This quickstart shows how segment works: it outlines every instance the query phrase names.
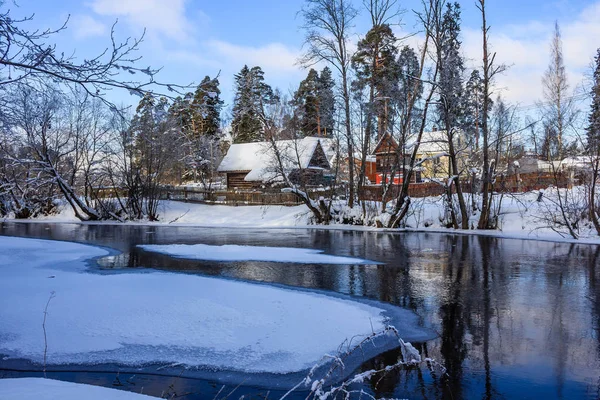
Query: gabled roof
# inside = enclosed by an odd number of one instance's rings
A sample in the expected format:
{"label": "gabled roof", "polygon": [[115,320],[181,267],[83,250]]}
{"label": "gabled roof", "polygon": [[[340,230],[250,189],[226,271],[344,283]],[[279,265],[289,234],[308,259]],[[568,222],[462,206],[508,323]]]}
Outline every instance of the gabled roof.
{"label": "gabled roof", "polygon": [[[249,172],[243,180],[248,181],[269,181],[277,179],[277,172],[275,155],[270,142],[255,142],[255,143],[232,144],[226,155],[221,162],[217,170],[219,172]],[[308,168],[318,145],[322,148],[330,163],[335,144],[331,139],[312,137],[306,137],[301,139],[275,141],[285,168],[290,171],[294,169]]]}
{"label": "gabled roof", "polygon": [[[447,132],[442,130],[440,131],[423,132],[420,143],[418,154],[427,154],[431,155],[443,153],[447,153],[449,151],[448,140],[446,133]],[[412,144],[410,147],[412,148]]]}
{"label": "gabled roof", "polygon": [[398,147],[398,145],[394,138],[388,134],[384,134],[380,139],[377,144],[372,154],[385,154],[389,153],[393,151],[395,152]]}
{"label": "gabled roof", "polygon": [[[446,131],[439,131],[423,132],[419,146],[419,154],[424,154],[433,155],[449,152]],[[394,138],[388,134],[381,137],[372,154],[385,154],[397,151],[398,145]],[[412,136],[413,141],[408,141],[405,152],[410,153],[416,144],[416,135]]]}

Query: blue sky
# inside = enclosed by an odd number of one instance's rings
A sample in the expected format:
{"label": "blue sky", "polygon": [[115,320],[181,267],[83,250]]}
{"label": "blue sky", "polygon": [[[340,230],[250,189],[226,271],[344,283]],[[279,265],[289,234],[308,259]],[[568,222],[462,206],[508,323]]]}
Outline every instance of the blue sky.
{"label": "blue sky", "polygon": [[[233,89],[233,76],[244,64],[263,66],[268,83],[285,91],[294,88],[307,72],[294,64],[301,51],[303,36],[300,26],[302,22],[296,15],[304,0],[137,0],[31,1],[21,0],[16,8],[7,0],[2,8],[12,7],[14,17],[35,13],[34,27],[57,27],[70,15],[68,28],[55,38],[60,49],[66,52],[76,51],[76,55],[81,58],[98,53],[107,46],[110,26],[118,18],[117,37],[139,36],[146,27],[146,38],[139,51],[142,66],[164,67],[158,78],[164,81],[185,84],[199,81],[205,76],[219,74],[225,101],[231,104]],[[498,89],[508,100],[525,105],[534,103],[541,95],[541,76],[548,62],[548,45],[554,21],[558,20],[563,32],[566,63],[572,87],[576,88],[585,78],[596,48],[600,47],[600,1],[586,0],[488,0],[488,19],[491,26],[491,44],[498,53],[498,59],[512,67],[498,81]],[[463,50],[472,67],[477,65],[480,52],[480,16],[474,0],[460,1],[463,11]],[[397,30],[398,36],[417,32],[413,10],[420,6],[420,0],[398,1],[406,11]],[[363,11],[356,22],[353,38],[357,39],[368,30],[368,19]],[[124,93],[111,93],[112,97],[132,104],[138,101]],[[418,34],[406,41],[409,45],[418,46],[422,37]],[[362,0],[354,0],[357,7],[361,10]]]}

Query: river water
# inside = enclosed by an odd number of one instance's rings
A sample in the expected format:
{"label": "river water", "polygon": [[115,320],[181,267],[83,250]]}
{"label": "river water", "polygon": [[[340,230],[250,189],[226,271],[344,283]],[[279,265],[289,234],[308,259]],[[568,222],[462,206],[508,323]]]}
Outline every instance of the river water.
{"label": "river water", "polygon": [[[600,246],[582,245],[447,234],[362,232],[310,229],[236,229],[159,226],[3,223],[0,227],[0,235],[8,235],[81,242],[114,248],[122,253],[99,261],[101,269],[115,271],[124,268],[153,268],[310,289],[376,300],[412,310],[419,316],[422,324],[434,329],[439,337],[426,342],[413,344],[424,354],[446,367],[446,375],[423,368],[387,374],[358,387],[378,397],[417,399],[521,398],[526,399],[600,399]],[[136,244],[229,244],[322,249],[329,254],[379,261],[381,265],[322,265],[256,262],[235,262],[225,263],[184,260],[142,251]],[[233,391],[232,397],[276,398],[284,392],[275,388],[246,386],[222,388],[220,381],[136,374],[116,375],[116,371],[87,371],[82,367],[66,371],[49,373],[48,377],[116,387],[158,396],[173,394],[185,399],[213,398],[221,390],[220,397]],[[394,364],[400,357],[399,350],[392,350],[364,363],[362,371]],[[0,377],[39,376],[40,371],[7,369],[0,360]]]}

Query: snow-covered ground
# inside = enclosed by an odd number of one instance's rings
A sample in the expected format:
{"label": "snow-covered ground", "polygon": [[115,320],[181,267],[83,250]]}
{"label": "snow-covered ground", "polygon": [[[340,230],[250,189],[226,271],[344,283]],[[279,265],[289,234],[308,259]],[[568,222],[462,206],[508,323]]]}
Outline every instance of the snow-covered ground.
{"label": "snow-covered ground", "polygon": [[[41,364],[44,356],[43,310],[52,292],[46,324],[48,347],[48,364],[94,364],[115,363],[127,365],[180,363],[184,365],[250,372],[286,373],[300,371],[312,366],[326,354],[334,353],[345,339],[358,335],[367,335],[384,327],[386,312],[379,306],[321,294],[203,276],[153,271],[107,274],[90,272],[87,263],[90,258],[108,255],[109,250],[75,243],[8,237],[0,237],[0,352],[10,359],[23,358]],[[417,332],[412,338],[400,330],[403,337],[413,340],[417,335],[428,336],[417,326],[416,316],[405,310],[402,328]]]}
{"label": "snow-covered ground", "polygon": [[[284,206],[235,206],[199,204],[174,201],[162,201],[159,210],[160,222],[127,222],[134,224],[163,224],[193,226],[220,227],[268,227],[272,228],[281,227],[305,226],[309,224],[310,213],[304,205],[288,207]],[[64,203],[61,207],[61,212],[57,215],[41,217],[26,221],[39,222],[81,222],[75,216],[72,209]],[[100,223],[121,224],[118,222],[104,221]]]}
{"label": "snow-covered ground", "polygon": [[0,399],[13,400],[118,400],[151,400],[157,398],[140,394],[90,385],[67,382],[55,380],[39,378],[19,378],[15,379],[0,379]]}
{"label": "snow-covered ground", "polygon": [[[445,218],[444,201],[443,197],[433,197],[413,199],[413,203],[405,231],[446,232],[450,232],[462,234],[471,234],[520,239],[528,239],[563,242],[600,244],[600,239],[589,220],[583,220],[579,221],[577,233],[579,237],[577,240],[571,238],[566,228],[552,223],[552,219],[561,220],[557,199],[557,191],[548,189],[542,192],[541,201],[538,201],[539,191],[504,195],[502,199],[497,230],[479,230],[475,229],[478,223],[479,213],[475,213],[471,218],[469,224],[471,229],[467,231],[444,228],[442,222]],[[567,207],[573,212],[578,209],[580,215],[586,212],[583,206],[584,188],[576,187],[573,191],[569,191],[569,203]],[[560,189],[563,196],[564,196],[564,189]]]}
{"label": "snow-covered ground", "polygon": [[[579,240],[572,240],[565,229],[552,225],[549,221],[550,214],[558,214],[555,191],[546,190],[541,202],[537,201],[539,192],[534,192],[504,196],[502,203],[499,230],[483,231],[472,229],[467,231],[448,229],[443,226],[445,201],[440,197],[414,198],[407,222],[407,227],[399,230],[410,231],[447,232],[505,237],[510,238],[587,243],[600,243],[600,238],[589,223],[580,223]],[[152,224],[182,226],[259,228],[304,228],[366,230],[379,230],[373,226],[331,225],[327,226],[311,225],[310,213],[304,205],[290,207],[280,206],[234,206],[197,204],[171,201],[166,201],[161,204],[160,222],[129,222],[133,224]],[[69,207],[64,207],[59,215],[44,217],[27,221],[36,222],[63,222],[80,223]],[[376,215],[381,206],[373,203],[371,221],[378,219],[385,221],[386,213],[380,216]],[[345,210],[346,215],[360,217],[361,211],[360,206],[351,211]],[[470,225],[477,226],[477,214],[472,217]],[[578,196],[583,196],[581,187],[572,192]]]}
{"label": "snow-covered ground", "polygon": [[377,262],[355,258],[336,256],[324,254],[321,250],[298,248],[251,246],[229,245],[213,246],[215,245],[198,244],[192,245],[177,244],[173,245],[137,245],[145,251],[165,254],[173,257],[191,259],[221,261],[248,261],[291,262],[303,264],[378,264]]}

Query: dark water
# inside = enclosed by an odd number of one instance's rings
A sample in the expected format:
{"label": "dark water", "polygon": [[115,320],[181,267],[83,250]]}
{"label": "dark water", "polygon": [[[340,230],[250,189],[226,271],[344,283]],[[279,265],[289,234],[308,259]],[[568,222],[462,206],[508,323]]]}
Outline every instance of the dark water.
{"label": "dark water", "polygon": [[[448,374],[431,373],[426,367],[387,374],[358,387],[376,396],[412,399],[600,399],[600,247],[469,236],[418,233],[392,234],[388,233],[282,229],[218,229],[212,228],[2,223],[0,234],[75,241],[106,246],[120,250],[122,254],[101,261],[102,268],[108,269],[149,267],[329,291],[377,300],[411,309],[438,332],[439,338],[415,345],[425,356],[433,358],[446,367]],[[331,254],[378,260],[383,265],[317,265],[253,262],[218,263],[183,260],[144,252],[136,248],[136,244],[167,244],[172,243],[232,244],[316,248]],[[175,393],[185,399],[214,398],[222,386],[218,382],[183,378],[125,374],[117,377],[113,371],[95,372],[75,371],[48,374],[55,378],[117,387],[159,396]],[[233,390],[232,399],[241,396],[278,398],[282,391],[242,386],[238,388],[226,387],[218,397],[223,397]],[[367,370],[395,363],[401,355],[394,349],[366,362],[361,368]],[[0,360],[0,378],[36,374],[3,370]]]}

